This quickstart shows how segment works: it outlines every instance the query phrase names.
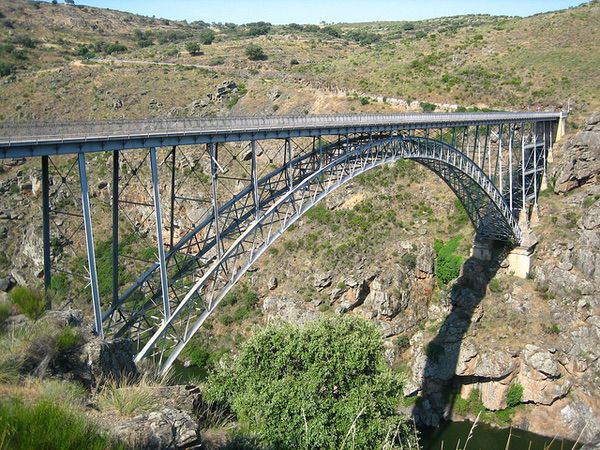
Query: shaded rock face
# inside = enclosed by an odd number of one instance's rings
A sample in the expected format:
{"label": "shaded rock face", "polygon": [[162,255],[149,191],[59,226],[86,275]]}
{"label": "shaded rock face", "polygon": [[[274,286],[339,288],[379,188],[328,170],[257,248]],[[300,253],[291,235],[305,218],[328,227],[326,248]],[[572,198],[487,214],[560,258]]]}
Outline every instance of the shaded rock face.
{"label": "shaded rock face", "polygon": [[600,172],[600,113],[596,113],[593,117],[589,119],[585,128],[566,143],[562,151],[564,156],[564,161],[557,168],[555,172],[556,179],[555,190],[556,193],[563,193],[568,192],[591,181],[597,177]]}
{"label": "shaded rock face", "polygon": [[110,379],[119,382],[124,379],[136,378],[138,374],[137,368],[133,360],[134,356],[131,341],[124,339],[117,339],[110,341],[95,338],[84,346],[80,359],[85,363],[89,373],[89,382],[91,386],[95,386],[103,380]]}
{"label": "shaded rock face", "polygon": [[187,448],[200,444],[200,434],[197,424],[187,412],[166,408],[160,411],[153,412],[135,417],[127,421],[119,423],[114,430],[115,436],[131,448],[149,450],[173,450]]}

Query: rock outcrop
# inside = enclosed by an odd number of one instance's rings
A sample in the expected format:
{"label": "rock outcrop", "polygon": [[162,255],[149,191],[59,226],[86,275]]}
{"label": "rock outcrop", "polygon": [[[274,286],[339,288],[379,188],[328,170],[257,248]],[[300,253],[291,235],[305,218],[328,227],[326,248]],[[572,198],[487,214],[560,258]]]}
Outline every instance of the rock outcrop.
{"label": "rock outcrop", "polygon": [[589,119],[584,130],[578,133],[565,144],[562,151],[562,162],[558,166],[555,172],[556,181],[555,188],[555,193],[565,193],[594,180],[600,173],[600,113],[597,113]]}
{"label": "rock outcrop", "polygon": [[159,411],[141,415],[117,424],[113,434],[131,448],[149,450],[168,450],[200,448],[200,434],[198,425],[190,415],[184,411],[168,408]]}

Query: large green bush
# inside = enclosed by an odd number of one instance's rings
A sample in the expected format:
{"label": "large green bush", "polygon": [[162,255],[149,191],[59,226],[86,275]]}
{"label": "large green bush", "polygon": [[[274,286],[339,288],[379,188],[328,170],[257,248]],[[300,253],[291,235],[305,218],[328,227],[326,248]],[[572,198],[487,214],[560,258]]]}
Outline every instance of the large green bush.
{"label": "large green bush", "polygon": [[385,365],[381,337],[374,325],[363,319],[344,317],[326,319],[301,327],[288,324],[273,326],[257,334],[242,347],[240,354],[234,361],[210,375],[205,393],[207,400],[228,404],[242,424],[257,433],[263,444],[279,449],[341,449],[345,448],[374,449],[412,439],[407,420],[396,412],[400,400],[402,383]]}
{"label": "large green bush", "polygon": [[452,280],[458,277],[463,263],[463,257],[455,253],[457,250],[462,236],[456,236],[445,243],[441,240],[436,240],[433,245],[436,256],[436,264],[435,271],[438,282],[442,286],[447,284]]}

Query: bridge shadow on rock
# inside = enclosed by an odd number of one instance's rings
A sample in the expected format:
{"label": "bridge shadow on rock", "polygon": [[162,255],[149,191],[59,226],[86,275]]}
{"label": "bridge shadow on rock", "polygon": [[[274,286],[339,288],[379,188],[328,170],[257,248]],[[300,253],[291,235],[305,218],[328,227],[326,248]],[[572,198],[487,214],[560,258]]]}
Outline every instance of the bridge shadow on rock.
{"label": "bridge shadow on rock", "polygon": [[492,280],[511,249],[509,245],[495,240],[490,260],[482,260],[471,256],[464,262],[460,276],[453,285],[445,300],[450,311],[433,340],[417,355],[413,372],[420,374],[420,397],[411,414],[418,425],[438,427],[442,419],[451,418],[455,398],[454,393],[464,384],[475,382],[477,380],[459,376],[464,368],[464,362],[475,355],[468,355],[469,349],[463,349],[463,357],[460,353],[462,344],[471,326],[478,323],[483,314],[481,303],[485,296],[488,284]]}

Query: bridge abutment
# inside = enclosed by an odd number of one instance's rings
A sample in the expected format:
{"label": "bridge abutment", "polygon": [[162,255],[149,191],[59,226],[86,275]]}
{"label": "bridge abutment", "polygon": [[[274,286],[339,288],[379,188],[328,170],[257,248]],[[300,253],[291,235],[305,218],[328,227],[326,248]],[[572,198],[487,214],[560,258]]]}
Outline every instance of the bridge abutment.
{"label": "bridge abutment", "polygon": [[533,207],[530,216],[527,209],[521,209],[519,216],[519,226],[523,234],[523,239],[521,245],[513,249],[509,254],[507,258],[508,264],[508,271],[518,278],[526,279],[532,269],[533,253],[538,240],[530,226],[539,222],[539,215],[536,207]]}

